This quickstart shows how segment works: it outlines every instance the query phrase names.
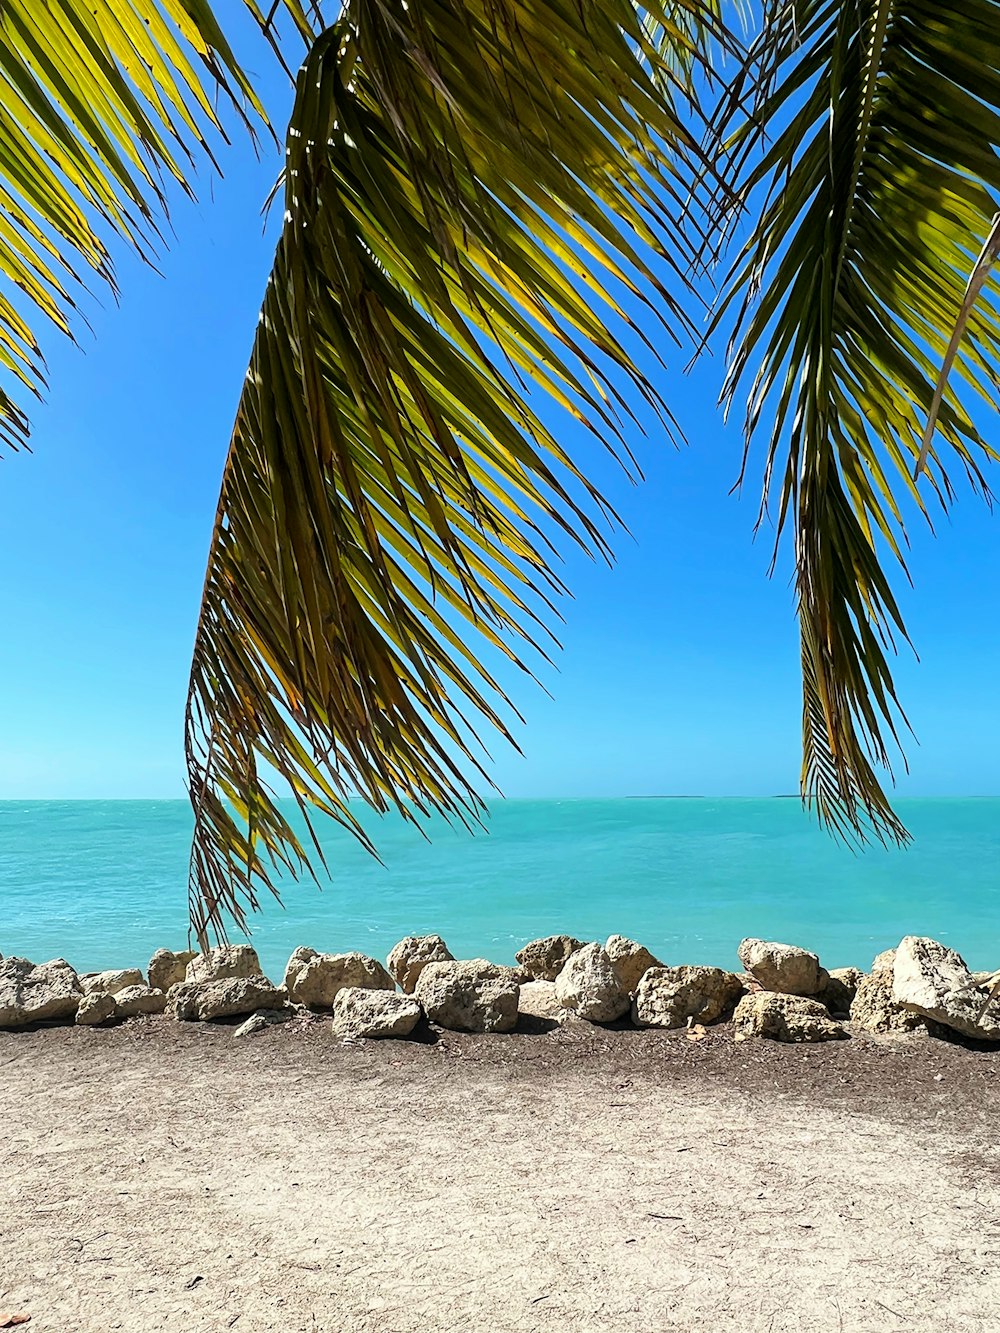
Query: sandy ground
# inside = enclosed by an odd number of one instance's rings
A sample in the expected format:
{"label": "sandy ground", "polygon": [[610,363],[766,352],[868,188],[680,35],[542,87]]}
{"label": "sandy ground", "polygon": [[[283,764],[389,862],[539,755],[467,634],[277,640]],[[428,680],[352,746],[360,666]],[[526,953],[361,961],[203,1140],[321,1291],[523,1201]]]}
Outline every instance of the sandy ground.
{"label": "sandy ground", "polygon": [[288,1025],[237,1042],[229,1028],[146,1019],[109,1031],[58,1029],[0,1035],[0,1313],[29,1312],[28,1333],[216,1333],[492,1333],[709,1331],[713,1333],[959,1333],[1000,1328],[1000,1113],[995,1102],[1000,1055],[936,1042],[884,1043],[861,1039],[809,1049],[733,1041],[727,1027],[694,1044],[678,1034],[594,1030],[586,1025],[489,1039],[427,1033],[425,1042],[338,1045],[324,1022]]}

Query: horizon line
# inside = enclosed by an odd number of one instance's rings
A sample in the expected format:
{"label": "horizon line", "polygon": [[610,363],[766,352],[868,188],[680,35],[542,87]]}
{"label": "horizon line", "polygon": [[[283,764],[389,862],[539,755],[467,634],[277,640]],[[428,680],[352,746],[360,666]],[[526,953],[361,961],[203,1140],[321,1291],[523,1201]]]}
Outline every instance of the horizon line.
{"label": "horizon line", "polygon": [[[522,802],[563,802],[668,800],[766,801],[773,800],[805,800],[799,793],[739,794],[681,793],[633,793],[621,795],[592,794],[582,795],[577,794],[527,795],[510,796],[496,795],[484,800],[485,807],[502,803]],[[0,806],[13,804],[128,803],[177,803],[190,804],[187,795],[127,796],[95,795],[91,796],[0,796]],[[927,794],[913,793],[897,797],[895,802],[904,803],[909,801],[1000,800],[1000,793],[971,793]],[[348,797],[350,803],[367,804],[362,797]],[[284,801],[294,801],[294,796],[284,796],[277,799]]]}

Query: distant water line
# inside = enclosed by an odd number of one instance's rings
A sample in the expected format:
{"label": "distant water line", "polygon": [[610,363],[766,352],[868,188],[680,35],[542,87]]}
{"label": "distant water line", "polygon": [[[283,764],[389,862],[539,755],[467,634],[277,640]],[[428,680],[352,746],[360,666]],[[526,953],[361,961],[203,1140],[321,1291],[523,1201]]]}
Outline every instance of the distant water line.
{"label": "distant water line", "polygon": [[[280,977],[289,952],[299,943],[330,951],[357,949],[382,957],[403,934],[442,933],[455,955],[509,961],[520,944],[536,936],[564,930],[588,940],[619,932],[639,939],[665,961],[736,965],[736,943],[747,934],[783,940],[815,949],[828,966],[868,965],[874,954],[908,933],[929,934],[960,950],[973,968],[1000,967],[1000,798],[902,801],[898,806],[915,839],[909,848],[852,852],[818,829],[794,800],[636,799],[496,801],[485,833],[476,836],[434,820],[426,838],[397,817],[365,819],[385,864],[374,862],[344,831],[329,825],[322,836],[333,879],[320,893],[311,883],[283,885],[284,909],[266,897],[252,934],[267,972]],[[40,960],[63,955],[81,970],[144,964],[155,947],[182,947],[187,939],[186,886],[190,809],[185,801],[0,802],[0,952]]]}

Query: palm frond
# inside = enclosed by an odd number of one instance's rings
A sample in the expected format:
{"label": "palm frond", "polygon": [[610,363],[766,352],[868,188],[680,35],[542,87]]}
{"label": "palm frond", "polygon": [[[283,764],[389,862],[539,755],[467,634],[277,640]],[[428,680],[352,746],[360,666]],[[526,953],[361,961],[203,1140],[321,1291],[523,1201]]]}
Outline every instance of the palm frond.
{"label": "palm frond", "polygon": [[[266,123],[263,110],[207,0],[4,0],[0,10],[0,272],[7,286],[0,294],[0,369],[14,386],[36,394],[43,381],[41,350],[26,315],[32,308],[66,334],[71,334],[75,292],[85,271],[114,288],[115,278],[107,241],[114,234],[147,255],[165,208],[164,178],[171,177],[187,189],[196,151],[212,156],[207,131],[223,132],[219,96],[248,128]],[[16,449],[27,438],[28,418],[5,389],[0,389],[0,442]],[[310,23],[298,0],[282,0],[305,36]],[[248,5],[264,28],[272,21],[249,0]]]}
{"label": "palm frond", "polygon": [[[662,84],[669,98],[673,96],[675,81],[683,81],[691,99],[699,97],[704,91],[706,83],[711,84],[716,73],[710,63],[714,54],[729,58],[744,54],[726,20],[724,0],[705,0],[701,6],[683,6],[647,10],[639,7],[639,16],[647,40],[657,55],[648,65],[651,76]],[[739,12],[739,3],[734,6]]]}
{"label": "palm frond", "polygon": [[[289,784],[304,814],[318,808],[366,839],[349,801],[355,795],[375,808],[476,820],[481,807],[466,769],[483,778],[469,728],[487,724],[507,735],[505,695],[483,661],[491,653],[525,667],[526,644],[545,650],[544,611],[558,588],[549,542],[556,533],[603,553],[602,503],[538,408],[546,398],[620,448],[620,424],[644,399],[669,421],[659,393],[620,344],[617,330],[633,324],[616,293],[658,306],[670,337],[684,337],[690,323],[673,290],[689,256],[675,217],[686,205],[688,183],[677,161],[697,148],[685,119],[698,25],[673,24],[682,51],[665,60],[630,0],[352,0],[342,20],[316,43],[300,75],[288,146],[284,228],[268,287],[227,464],[197,638],[188,711],[189,780],[196,820],[191,879],[192,916],[200,941],[257,907],[260,888],[276,891],[274,867],[300,872],[308,855],[273,794],[274,780]],[[702,13],[699,0],[682,0],[657,14],[662,24]]]}
{"label": "palm frond", "polygon": [[[826,821],[845,834],[900,839],[906,835],[883,790],[877,769],[890,769],[902,719],[888,660],[905,629],[883,563],[905,558],[904,506],[929,512],[913,477],[943,358],[961,313],[969,276],[990,231],[1000,192],[1000,2],[984,0],[771,0],[740,87],[759,90],[754,114],[731,136],[728,146],[744,204],[754,217],[750,236],[733,269],[722,310],[735,308],[737,333],[725,394],[731,399],[748,383],[747,441],[768,422],[764,499],[777,490],[777,526],[793,525],[804,690],[804,794]],[[981,467],[996,455],[972,420],[976,398],[994,405],[1000,352],[1000,287],[991,279],[968,318],[950,386],[942,386],[937,439],[929,454],[930,485],[942,505],[953,495],[945,463],[957,463],[976,488],[987,490]]]}

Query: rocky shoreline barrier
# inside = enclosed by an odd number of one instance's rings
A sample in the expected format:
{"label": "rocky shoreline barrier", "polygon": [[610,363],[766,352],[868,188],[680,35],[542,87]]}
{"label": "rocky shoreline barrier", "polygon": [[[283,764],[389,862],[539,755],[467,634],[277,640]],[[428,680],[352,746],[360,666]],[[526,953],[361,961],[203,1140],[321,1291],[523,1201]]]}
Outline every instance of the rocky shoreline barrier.
{"label": "rocky shoreline barrier", "polygon": [[868,974],[856,968],[825,969],[816,954],[796,946],[748,937],[737,948],[741,971],[698,965],[666,966],[640,943],[614,934],[603,945],[559,934],[529,942],[516,955],[516,968],[482,959],[456,960],[440,935],[401,939],[384,964],[359,952],[326,953],[302,946],[291,954],[280,986],[265,976],[252,945],[224,945],[204,953],[157,950],[146,968],[79,974],[64,958],[36,964],[20,957],[0,957],[0,1029],[22,1029],[55,1022],[97,1027],[151,1014],[186,1023],[242,1019],[233,1032],[241,1037],[300,1014],[331,1014],[333,1034],[340,1039],[406,1038],[422,1020],[448,1030],[499,1034],[513,1031],[522,1016],[558,1023],[573,1018],[591,1023],[702,1031],[712,1025],[731,1021],[736,1042],[759,1037],[791,1043],[850,1038],[853,1031],[888,1036],[913,1033],[1000,1043],[1000,973],[972,973],[958,953],[929,938],[910,936],[875,958]]}

